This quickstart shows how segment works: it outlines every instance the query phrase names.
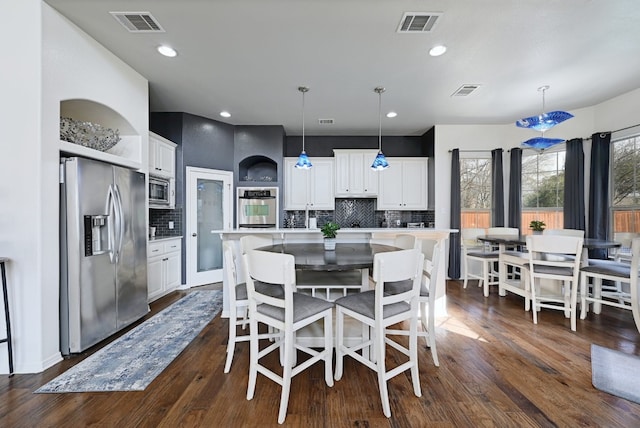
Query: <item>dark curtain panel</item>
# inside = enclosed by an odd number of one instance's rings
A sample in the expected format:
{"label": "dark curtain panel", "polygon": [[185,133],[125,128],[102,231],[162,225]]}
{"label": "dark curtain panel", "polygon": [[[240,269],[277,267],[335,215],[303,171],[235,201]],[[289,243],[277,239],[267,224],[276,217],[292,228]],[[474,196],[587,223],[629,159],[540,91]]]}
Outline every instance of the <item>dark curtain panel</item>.
{"label": "dark curtain panel", "polygon": [[584,188],[584,162],[583,141],[580,137],[566,142],[565,174],[564,187],[564,228],[573,229],[585,230],[585,211]]}
{"label": "dark curtain panel", "polygon": [[[611,133],[597,133],[592,135],[591,161],[590,176],[589,217],[589,223],[587,227],[587,238],[607,239],[608,222],[609,192],[609,169],[610,147]],[[607,256],[607,249],[595,249],[589,251],[589,257],[605,259]]]}
{"label": "dark curtain panel", "polygon": [[492,203],[491,210],[492,216],[491,223],[492,227],[504,227],[504,189],[503,174],[502,149],[495,149],[491,151],[492,167],[491,175],[492,183]]}
{"label": "dark curtain panel", "polygon": [[522,206],[522,153],[522,149],[519,148],[515,148],[510,150],[510,166],[509,189],[508,223],[508,227],[517,227],[522,232],[521,224]]}
{"label": "dark curtain panel", "polygon": [[[451,167],[451,195],[450,218],[450,228],[460,230],[461,224],[461,203],[460,174],[459,149],[452,150]],[[448,276],[453,279],[460,279],[461,257],[461,250],[460,231],[450,234],[449,241],[449,257]]]}

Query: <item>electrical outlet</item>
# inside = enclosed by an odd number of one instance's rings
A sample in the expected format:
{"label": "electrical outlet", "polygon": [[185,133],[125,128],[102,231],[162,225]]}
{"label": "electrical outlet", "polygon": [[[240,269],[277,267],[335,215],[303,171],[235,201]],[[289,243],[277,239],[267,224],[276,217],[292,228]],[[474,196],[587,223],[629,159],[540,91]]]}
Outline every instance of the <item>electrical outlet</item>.
{"label": "electrical outlet", "polygon": [[168,224],[168,229],[174,229],[174,223],[173,221],[169,221]]}

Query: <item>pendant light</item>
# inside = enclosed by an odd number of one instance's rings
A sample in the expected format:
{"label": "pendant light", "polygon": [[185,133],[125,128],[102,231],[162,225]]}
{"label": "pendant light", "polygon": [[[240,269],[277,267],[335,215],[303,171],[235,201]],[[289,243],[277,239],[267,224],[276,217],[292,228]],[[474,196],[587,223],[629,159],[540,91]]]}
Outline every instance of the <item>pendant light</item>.
{"label": "pendant light", "polygon": [[381,140],[382,136],[381,127],[381,116],[382,118],[381,109],[381,96],[385,89],[386,88],[378,86],[373,90],[378,94],[379,102],[379,131],[378,135],[379,143],[379,151],[371,167],[373,170],[380,171],[388,168],[389,165],[381,149]]}
{"label": "pendant light", "polygon": [[526,117],[515,122],[518,127],[532,129],[541,132],[541,136],[530,139],[522,143],[523,146],[529,147],[534,149],[543,150],[565,141],[564,139],[552,138],[548,138],[544,137],[544,132],[574,116],[568,112],[560,111],[545,112],[545,93],[550,87],[546,85],[538,88],[538,91],[542,92],[542,114],[538,116]]}
{"label": "pendant light", "polygon": [[305,93],[309,91],[309,88],[305,86],[299,86],[298,89],[302,94],[302,151],[299,156],[294,168],[307,169],[311,169],[312,165],[306,153],[305,148]]}

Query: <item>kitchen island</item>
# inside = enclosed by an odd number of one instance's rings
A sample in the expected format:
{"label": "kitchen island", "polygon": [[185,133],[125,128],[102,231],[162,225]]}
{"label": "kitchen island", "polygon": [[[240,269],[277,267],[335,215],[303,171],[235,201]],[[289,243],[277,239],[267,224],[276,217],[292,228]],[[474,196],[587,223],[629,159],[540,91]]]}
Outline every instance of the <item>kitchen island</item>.
{"label": "kitchen island", "polygon": [[[437,281],[445,282],[445,257],[447,250],[446,242],[451,232],[457,232],[456,229],[410,228],[343,228],[338,231],[337,238],[337,243],[366,243],[372,240],[380,244],[393,245],[393,240],[397,234],[411,234],[422,240],[427,239],[437,240],[440,244],[441,254],[439,268],[441,273]],[[222,241],[231,241],[235,243],[236,259],[241,263],[242,259],[239,244],[240,237],[247,235],[264,235],[273,237],[275,244],[290,243],[320,243],[324,240],[320,229],[292,228],[256,228],[254,229],[237,229],[224,231],[220,233]],[[228,284],[224,274],[223,289],[223,317],[228,317],[229,306],[228,301]],[[446,300],[436,303],[436,314],[444,314]],[[238,268],[238,282],[244,282],[244,272],[241,264]]]}

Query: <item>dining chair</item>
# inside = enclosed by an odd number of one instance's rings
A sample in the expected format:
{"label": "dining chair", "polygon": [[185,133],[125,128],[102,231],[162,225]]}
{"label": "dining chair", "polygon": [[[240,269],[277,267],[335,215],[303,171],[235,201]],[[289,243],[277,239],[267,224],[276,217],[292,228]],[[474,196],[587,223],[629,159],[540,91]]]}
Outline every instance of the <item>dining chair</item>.
{"label": "dining chair", "polygon": [[[437,300],[445,295],[445,282],[443,281],[439,284],[438,278],[440,251],[440,245],[437,240],[425,239],[422,242],[422,246],[424,258],[422,274],[422,278],[419,299],[420,317],[422,326],[422,330],[417,331],[417,335],[425,338],[426,344],[430,349],[435,366],[439,368],[439,363],[436,346],[435,323],[435,304]],[[386,283],[385,290],[387,293],[396,294],[408,288],[405,280],[399,283],[392,282]],[[390,329],[386,329],[385,334],[405,335],[409,335],[410,332],[406,330]],[[406,286],[402,287],[404,281]],[[397,289],[398,285],[401,289]]]}
{"label": "dining chair", "polygon": [[568,236],[580,237],[584,238],[584,230],[574,229],[546,229],[541,233],[544,235]]}
{"label": "dining chair", "polygon": [[398,248],[405,249],[417,248],[421,248],[421,240],[417,239],[416,236],[409,234],[397,234],[394,239],[393,246]]}
{"label": "dining chair", "polygon": [[620,243],[622,245],[620,247],[610,250],[610,258],[618,262],[624,261],[630,263],[633,252],[632,254],[631,248],[633,239],[640,237],[640,233],[626,232],[615,232],[613,240]]}
{"label": "dining chair", "polygon": [[[375,283],[375,289],[343,297],[336,300],[336,357],[335,380],[341,380],[343,373],[343,359],[346,354],[377,373],[383,412],[386,417],[391,417],[391,413],[387,385],[389,379],[407,370],[411,370],[414,393],[417,397],[421,396],[418,367],[417,345],[418,301],[424,256],[419,249],[412,249],[380,253],[374,256],[373,278]],[[345,316],[355,319],[372,330],[371,338],[363,338],[362,342],[347,347],[344,340],[344,332]],[[388,337],[384,332],[387,327],[405,320],[409,320],[409,343],[408,348]],[[390,370],[386,369],[386,344],[406,355],[409,359]],[[411,286],[400,293],[392,294],[386,292],[386,283],[401,281],[409,281]],[[373,346],[373,356],[371,360],[358,353],[358,351]]]}
{"label": "dining chair", "polygon": [[[249,341],[250,337],[248,333],[240,335],[237,334],[237,327],[241,326],[242,330],[245,330],[249,322],[247,317],[248,305],[248,300],[246,283],[238,283],[236,256],[233,243],[230,241],[223,241],[223,254],[224,274],[229,285],[228,289],[229,309],[229,329],[227,349],[227,355],[224,369],[224,373],[229,373],[233,360],[235,349],[235,344],[240,342]],[[260,283],[255,285],[264,293],[275,297],[282,298],[284,294],[282,287],[278,285]],[[274,338],[276,333],[262,334],[259,338]]]}
{"label": "dining chair", "polygon": [[[286,417],[292,378],[317,362],[323,360],[325,367],[325,381],[328,386],[333,386],[332,369],[333,339],[332,321],[333,315],[333,303],[317,298],[296,292],[294,255],[251,250],[244,257],[249,307],[250,337],[250,361],[247,400],[253,399],[258,372],[282,386],[278,418],[278,423],[282,424]],[[323,320],[324,332],[324,348],[320,351],[295,343],[296,331],[319,320]],[[258,323],[262,323],[282,332],[275,341],[262,350],[259,349],[259,340]],[[260,362],[262,358],[283,347],[282,375],[276,373]],[[283,286],[284,298],[276,298],[260,291],[258,283],[277,284]],[[296,365],[296,349],[312,356],[305,361]]]}
{"label": "dining chair", "polygon": [[[462,248],[464,257],[464,277],[463,288],[466,288],[469,279],[479,279],[478,287],[483,287],[483,293],[485,297],[489,297],[489,286],[498,284],[498,273],[494,270],[493,266],[499,259],[499,252],[487,244],[478,240],[477,238],[487,234],[484,228],[466,228],[461,231]],[[482,270],[482,274],[476,274],[469,266],[472,261],[480,262]]]}
{"label": "dining chair", "polygon": [[[600,260],[587,266],[583,266],[580,270],[581,274],[580,284],[581,294],[581,309],[580,318],[585,320],[589,304],[593,304],[593,309],[596,314],[600,313],[601,304],[616,307],[623,309],[632,310],[631,281],[633,279],[637,281],[638,274],[637,267],[640,256],[640,238],[634,238],[630,246],[631,248],[631,263],[619,262],[612,260]],[[618,285],[607,287],[603,286],[604,279],[610,281]],[[589,280],[592,280],[591,291],[589,293]],[[636,268],[635,272],[632,267],[635,261]]]}
{"label": "dining chair", "polygon": [[582,252],[583,238],[578,236],[546,235],[528,235],[526,239],[529,258],[529,270],[531,289],[531,296],[533,319],[535,325],[538,320],[538,311],[542,308],[561,310],[571,319],[571,330],[576,331],[577,296],[578,282],[580,274],[580,256]]}
{"label": "dining chair", "polygon": [[245,235],[240,238],[240,245],[241,251],[243,255],[249,251],[258,248],[273,245],[273,237],[270,235]]}

